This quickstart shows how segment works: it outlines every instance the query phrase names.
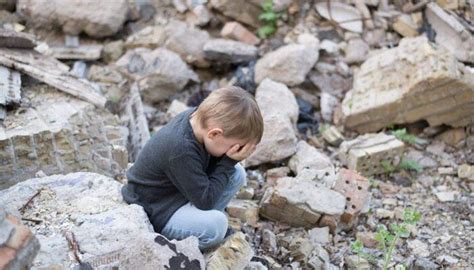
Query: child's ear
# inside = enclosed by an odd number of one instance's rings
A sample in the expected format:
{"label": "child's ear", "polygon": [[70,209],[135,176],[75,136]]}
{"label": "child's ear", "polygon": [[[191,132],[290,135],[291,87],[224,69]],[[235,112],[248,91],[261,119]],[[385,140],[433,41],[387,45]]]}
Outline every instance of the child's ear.
{"label": "child's ear", "polygon": [[218,136],[222,135],[223,134],[223,130],[219,128],[213,128],[209,130],[207,134],[208,138],[213,139]]}

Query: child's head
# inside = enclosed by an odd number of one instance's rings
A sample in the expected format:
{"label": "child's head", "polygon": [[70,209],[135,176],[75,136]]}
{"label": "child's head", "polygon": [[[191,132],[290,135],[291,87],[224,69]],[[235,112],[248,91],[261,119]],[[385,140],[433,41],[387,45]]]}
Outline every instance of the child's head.
{"label": "child's head", "polygon": [[210,95],[200,104],[193,116],[199,124],[207,151],[214,156],[221,156],[227,152],[227,150],[236,144],[242,146],[248,143],[257,144],[260,142],[263,132],[263,120],[258,106],[253,96],[239,87],[229,86],[212,91]]}

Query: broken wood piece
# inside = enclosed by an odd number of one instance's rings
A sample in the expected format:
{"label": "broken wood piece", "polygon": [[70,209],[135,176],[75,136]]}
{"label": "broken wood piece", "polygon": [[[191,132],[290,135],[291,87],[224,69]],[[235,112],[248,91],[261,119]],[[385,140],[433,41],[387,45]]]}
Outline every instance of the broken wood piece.
{"label": "broken wood piece", "polygon": [[101,94],[97,92],[93,84],[85,80],[79,80],[69,73],[69,67],[50,56],[46,56],[38,53],[32,50],[14,49],[0,48],[0,64],[17,70],[56,88],[62,91],[89,102],[99,107],[104,108],[107,99]]}
{"label": "broken wood piece", "polygon": [[20,73],[14,70],[1,66],[0,67],[0,105],[6,106],[14,103],[19,104],[21,97],[21,77]]}
{"label": "broken wood piece", "polygon": [[54,46],[50,47],[51,52],[53,57],[57,59],[64,60],[87,60],[92,61],[100,59],[103,49],[103,45],[82,45],[73,47],[65,46]]}
{"label": "broken wood piece", "polygon": [[36,40],[34,36],[30,34],[18,32],[12,30],[4,29],[0,29],[0,47],[12,48],[33,49],[37,44]]}

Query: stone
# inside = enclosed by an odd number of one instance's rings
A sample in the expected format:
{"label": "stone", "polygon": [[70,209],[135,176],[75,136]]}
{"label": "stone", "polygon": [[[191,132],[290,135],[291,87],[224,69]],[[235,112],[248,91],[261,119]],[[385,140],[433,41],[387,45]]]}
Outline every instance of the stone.
{"label": "stone", "polygon": [[260,41],[260,39],[251,32],[249,30],[239,23],[235,21],[231,22],[227,22],[222,29],[220,33],[222,37],[232,39],[251,45],[257,45]]}
{"label": "stone", "polygon": [[19,0],[17,3],[17,10],[28,22],[35,26],[45,28],[60,27],[66,34],[77,35],[83,32],[92,37],[102,37],[111,36],[118,32],[122,27],[127,18],[127,14],[129,11],[128,0],[119,0],[108,3],[107,8],[103,8],[102,4],[93,0],[80,1],[70,0]]}
{"label": "stone", "polygon": [[458,196],[459,196],[459,192],[455,191],[441,191],[439,192],[435,192],[436,197],[437,197],[440,202],[448,202],[455,201]]}
{"label": "stone", "polygon": [[123,173],[126,168],[120,166],[111,156],[111,145],[118,145],[127,146],[128,136],[128,129],[122,125],[119,118],[105,109],[97,108],[92,104],[67,95],[47,85],[37,84],[31,86],[22,86],[22,95],[29,100],[31,106],[21,109],[21,113],[17,113],[18,109],[7,115],[0,130],[0,190],[35,176],[36,171],[41,170],[48,175],[85,170],[113,176]]}
{"label": "stone", "polygon": [[0,221],[0,269],[29,269],[40,248],[40,245],[38,240],[33,233],[29,230],[27,226],[23,225],[20,220],[14,216],[5,213],[4,221]]}
{"label": "stone", "polygon": [[260,262],[252,261],[243,269],[246,270],[268,270],[268,268],[263,264]]}
{"label": "stone", "polygon": [[201,4],[194,7],[191,11],[193,16],[190,17],[190,21],[195,25],[200,26],[204,26],[208,24],[210,22],[212,15],[206,5]]}
{"label": "stone", "polygon": [[337,147],[345,140],[344,136],[342,135],[338,129],[334,126],[329,126],[325,128],[321,131],[322,138],[331,145]]}
{"label": "stone", "polygon": [[357,217],[362,211],[365,206],[369,203],[370,197],[370,191],[369,193],[370,186],[369,181],[364,177],[360,175],[355,171],[342,168],[339,172],[337,180],[335,185],[334,190],[345,196],[346,201],[345,212],[341,215],[340,220],[344,223],[350,226],[354,224],[354,222]]}
{"label": "stone", "polygon": [[329,158],[322,152],[304,141],[301,141],[297,143],[296,152],[289,161],[288,165],[291,170],[297,175],[301,174],[303,170],[311,169],[312,170],[316,170],[319,179],[325,182],[332,183],[336,180],[335,169]]}
{"label": "stone", "polygon": [[340,104],[339,99],[334,96],[331,94],[326,92],[322,92],[321,95],[320,105],[321,109],[321,115],[324,121],[328,123],[332,122],[334,112],[336,108],[340,106]]}
{"label": "stone", "polygon": [[258,202],[250,200],[232,199],[228,204],[226,210],[230,217],[240,218],[241,222],[251,225],[250,226],[256,227],[259,219],[259,213]]}
{"label": "stone", "polygon": [[404,143],[396,138],[395,136],[382,133],[376,134],[367,134],[360,136],[353,140],[343,142],[340,146],[339,151],[339,158],[349,169],[354,170],[366,176],[383,173],[386,171],[384,164],[390,164],[391,166],[395,166],[402,156],[404,151]]}
{"label": "stone", "polygon": [[254,254],[252,248],[248,242],[246,241],[245,236],[242,232],[236,232],[228,238],[225,241],[217,250],[207,256],[206,261],[206,269],[211,270],[222,270],[226,269],[231,270],[241,270],[245,268],[249,263]]}
{"label": "stone", "polygon": [[379,209],[376,209],[375,214],[379,219],[389,219],[389,220],[394,218],[394,212],[386,209],[381,208],[377,208]]}
{"label": "stone", "polygon": [[344,60],[347,64],[351,64],[360,63],[366,60],[369,50],[369,46],[366,42],[359,38],[357,38],[349,40],[347,47],[345,51],[345,56]]}
{"label": "stone", "polygon": [[164,27],[159,25],[153,26],[148,26],[133,34],[128,36],[123,46],[128,49],[132,49],[136,48],[143,47],[151,49],[154,49],[161,46],[165,44],[166,38],[166,33]]}
{"label": "stone", "polygon": [[277,185],[273,188],[268,188],[263,197],[260,204],[260,215],[272,220],[283,222],[295,227],[314,227],[318,222],[322,214],[335,215],[341,215],[344,211],[345,203],[345,199],[343,195],[328,188],[317,186],[315,181],[304,178],[299,178],[285,177],[277,180]]}
{"label": "stone", "polygon": [[428,257],[430,254],[427,244],[417,239],[413,240],[408,240],[407,243],[408,248],[412,251],[414,255],[421,258]]}
{"label": "stone", "polygon": [[273,81],[270,79],[265,79],[257,88],[255,97],[261,111],[264,122],[264,129],[263,136],[254,153],[245,160],[245,166],[253,166],[269,162],[279,161],[292,155],[296,152],[297,139],[296,136],[296,122],[298,117],[299,109],[293,93],[283,84]]}
{"label": "stone", "polygon": [[397,17],[392,25],[392,28],[397,32],[404,37],[414,37],[418,35],[417,26],[415,22],[413,21],[412,17],[406,14],[402,14]]}
{"label": "stone", "polygon": [[459,21],[454,17],[435,3],[429,3],[425,10],[425,15],[428,22],[436,33],[435,41],[443,46],[459,60],[465,62],[474,63],[474,52],[472,49],[474,46],[474,37],[470,31]]}
{"label": "stone", "polygon": [[464,128],[454,128],[445,131],[436,137],[451,146],[456,146],[458,143],[466,138],[466,134]]}
{"label": "stone", "polygon": [[177,100],[173,100],[170,105],[166,113],[166,117],[168,120],[168,121],[172,119],[182,112],[190,108],[183,102]]}
{"label": "stone", "polygon": [[258,3],[251,3],[254,1],[238,0],[209,0],[211,6],[222,13],[226,16],[245,24],[253,27],[258,28],[261,24],[258,18],[262,11]]}
{"label": "stone", "polygon": [[221,63],[230,63],[234,64],[243,63],[249,62],[257,58],[258,49],[254,46],[241,42],[231,40],[223,39],[212,39],[205,43],[203,49],[205,58],[209,60]]}
{"label": "stone", "polygon": [[375,238],[375,233],[371,232],[357,232],[356,234],[356,238],[361,241],[364,246],[364,247],[371,248],[376,248],[378,244],[378,242]]}
{"label": "stone", "polygon": [[338,54],[340,49],[339,45],[335,42],[331,40],[326,39],[322,41],[320,45],[320,49],[323,50],[329,54],[333,54],[334,55]]}
{"label": "stone", "polygon": [[93,173],[79,172],[65,175],[58,174],[42,178],[36,178],[30,179],[0,192],[0,205],[7,205],[7,210],[16,216],[20,214],[18,210],[37,192],[39,193],[22,213],[22,217],[29,217],[41,220],[41,223],[30,223],[29,227],[39,240],[41,247],[38,254],[32,264],[32,268],[56,268],[67,269],[79,266],[69,247],[67,237],[75,239],[79,247],[81,260],[96,269],[164,269],[168,267],[175,268],[185,264],[193,269],[204,269],[204,259],[198,247],[198,239],[194,236],[181,241],[169,241],[164,237],[154,232],[147,216],[142,207],[134,204],[128,205],[123,201],[120,190],[123,185],[109,177]]}
{"label": "stone", "polygon": [[114,62],[120,58],[123,54],[124,50],[123,51],[124,43],[122,40],[117,40],[105,44],[102,53],[102,59],[108,63],[113,62]]}
{"label": "stone", "polygon": [[[470,112],[474,105],[474,73],[461,71],[462,65],[458,63],[455,57],[443,48],[432,46],[424,36],[413,38],[405,38],[401,40],[398,47],[385,50],[371,57],[364,62],[354,77],[353,89],[347,93],[342,104],[343,119],[347,128],[356,130],[361,133],[376,131],[391,124],[412,123],[422,119],[426,120],[430,126],[445,124],[455,127],[465,126],[474,121],[474,117]],[[385,78],[381,82],[380,78]]]}
{"label": "stone", "polygon": [[284,177],[288,176],[289,172],[290,174],[290,169],[287,167],[275,167],[277,168],[273,168],[266,171],[266,177],[265,181],[271,186],[275,186],[278,179]]}
{"label": "stone", "polygon": [[474,167],[473,165],[463,164],[458,167],[458,172],[457,170],[458,177],[462,179],[466,179],[470,181],[474,181]]}
{"label": "stone", "polygon": [[76,47],[58,46],[51,46],[50,49],[51,54],[54,58],[62,60],[86,60],[91,61],[98,60],[101,56],[103,49],[103,45],[80,45]]}
{"label": "stone", "polygon": [[314,244],[318,243],[319,244],[325,244],[329,243],[330,239],[329,231],[329,227],[324,227],[320,228],[314,228],[308,231],[310,241]]}
{"label": "stone", "polygon": [[340,27],[350,31],[358,33],[362,33],[363,31],[362,16],[358,10],[352,6],[344,3],[338,2],[333,3],[332,2],[330,6],[323,2],[319,2],[314,5],[318,13],[323,17],[328,20],[335,21]]}
{"label": "stone", "polygon": [[284,83],[285,85],[292,86],[300,84],[305,80],[307,74],[315,64],[319,57],[318,50],[315,46],[310,46],[299,44],[289,44],[281,47],[274,51],[268,53],[258,60],[255,67],[255,81],[260,84],[265,78],[269,78],[278,82]]}
{"label": "stone", "polygon": [[188,26],[182,22],[177,20],[173,20],[165,26],[165,31],[167,38],[165,43],[165,47],[181,56],[182,59],[187,63],[197,67],[206,68],[210,66],[209,62],[204,57],[204,53],[203,49],[204,45],[210,38],[208,32],[194,27]]}
{"label": "stone", "polygon": [[371,266],[367,260],[363,258],[360,258],[356,255],[350,255],[345,257],[345,261],[347,265],[347,268],[350,269],[370,270],[371,268]]}
{"label": "stone", "polygon": [[129,51],[116,62],[115,64],[124,75],[137,82],[140,90],[145,102],[152,103],[164,100],[176,93],[181,91],[189,81],[199,82],[199,78],[181,59],[178,54],[163,48],[152,50],[145,48],[138,48]]}
{"label": "stone", "polygon": [[418,258],[414,263],[412,270],[434,270],[439,269],[439,266],[435,263],[426,258]]}
{"label": "stone", "polygon": [[172,3],[175,8],[178,12],[183,13],[188,9],[188,7],[185,2],[185,0],[172,0]]}
{"label": "stone", "polygon": [[89,69],[88,74],[88,79],[96,82],[105,83],[118,84],[125,80],[124,79],[120,72],[116,71],[109,66],[91,65]]}
{"label": "stone", "polygon": [[338,220],[335,216],[331,215],[323,215],[320,219],[318,224],[320,228],[321,227],[329,227],[331,233],[335,234],[338,224]]}
{"label": "stone", "polygon": [[276,236],[273,231],[272,231],[268,229],[263,229],[262,232],[262,246],[264,249],[272,254],[276,254],[278,251],[277,241]]}
{"label": "stone", "polygon": [[252,200],[255,194],[255,189],[252,187],[242,187],[236,195],[236,198],[239,199],[248,200]]}

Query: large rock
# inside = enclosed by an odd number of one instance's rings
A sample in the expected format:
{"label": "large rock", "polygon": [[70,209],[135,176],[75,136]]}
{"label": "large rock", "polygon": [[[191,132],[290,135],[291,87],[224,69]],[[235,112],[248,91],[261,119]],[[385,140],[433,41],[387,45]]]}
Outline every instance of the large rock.
{"label": "large rock", "polygon": [[266,77],[276,81],[283,83],[289,86],[293,86],[302,83],[305,79],[307,74],[315,64],[319,56],[317,47],[315,46],[299,44],[290,44],[268,53],[258,60],[255,67],[255,81],[258,83],[262,82]]}
{"label": "large rock", "polygon": [[216,251],[207,255],[206,260],[207,262],[206,269],[211,270],[243,270],[249,263],[254,254],[253,250],[249,243],[246,241],[245,236],[242,232],[237,232],[229,237]]}
{"label": "large rock", "polygon": [[45,85],[37,84],[33,86],[22,86],[22,96],[30,101],[31,106],[27,108],[20,108],[7,114],[0,131],[0,189],[6,188],[26,179],[34,177],[36,172],[41,170],[46,174],[68,173],[75,171],[90,171],[112,176],[122,173],[127,167],[127,150],[116,147],[127,147],[128,131],[127,127],[121,125],[119,118],[106,110],[97,108],[92,104],[69,96]]}
{"label": "large rock", "polygon": [[320,185],[316,179],[309,179],[304,175],[300,175],[295,178],[291,177],[278,178],[276,186],[266,190],[261,202],[260,215],[272,220],[283,222],[296,227],[313,227],[317,225],[322,214],[335,215],[341,215],[344,211],[346,203],[346,198],[341,194],[326,187]]}
{"label": "large rock", "polygon": [[204,53],[203,49],[204,45],[210,38],[208,32],[194,27],[189,26],[179,20],[171,20],[165,28],[167,39],[165,43],[166,48],[179,54],[184,61],[195,66],[205,68],[210,66],[209,62],[204,57]]}
{"label": "large rock", "polygon": [[204,269],[204,259],[198,248],[198,240],[194,237],[188,238],[182,241],[169,241],[161,235],[155,233],[142,207],[135,205],[128,205],[123,202],[120,191],[122,185],[111,178],[99,174],[79,172],[66,175],[57,175],[41,178],[35,178],[18,184],[6,190],[0,191],[0,205],[5,205],[12,214],[20,216],[18,209],[26,205],[30,198],[37,194],[23,210],[21,216],[25,218],[32,218],[41,222],[28,224],[41,243],[41,248],[33,264],[33,268],[44,268],[69,269],[77,266],[77,262],[74,258],[74,250],[70,249],[68,241],[76,242],[80,251],[76,253],[82,262],[98,269],[110,269],[116,267],[120,269],[171,269],[184,265],[195,268],[188,269]]}
{"label": "large rock", "polygon": [[255,46],[246,44],[246,43],[230,40],[224,39],[214,39],[207,42],[204,46],[204,53],[206,58],[210,60],[222,63],[233,63],[235,64],[245,62],[249,62],[257,58],[258,49]]}
{"label": "large rock", "polygon": [[348,92],[343,102],[342,109],[346,127],[362,132],[376,131],[391,124],[412,123],[422,119],[426,120],[431,126],[445,124],[457,127],[467,125],[474,122],[474,116],[472,112],[474,108],[474,75],[460,65],[454,56],[441,47],[435,47],[424,37],[402,39],[398,47],[386,50],[370,58],[362,64],[360,70],[355,74],[354,79],[353,89]]}
{"label": "large rock", "polygon": [[200,81],[197,76],[181,59],[177,54],[169,50],[162,48],[152,50],[145,48],[139,48],[129,51],[116,62],[116,65],[122,73],[137,82],[144,102],[148,103],[152,103],[167,99],[172,95],[182,90],[189,80]]}
{"label": "large rock", "polygon": [[266,78],[259,86],[256,91],[256,100],[260,108],[264,122],[264,131],[262,139],[255,151],[250,157],[246,159],[245,166],[251,166],[258,165],[263,163],[277,161],[288,157],[292,155],[296,152],[296,148],[297,140],[295,132],[299,109],[294,94],[284,85]]}
{"label": "large rock", "polygon": [[211,0],[210,3],[214,9],[216,9],[221,12],[226,16],[256,28],[260,26],[260,22],[258,18],[262,11],[262,10],[256,3],[252,3],[252,1],[240,0]]}
{"label": "large rock", "polygon": [[101,37],[110,36],[116,33],[121,29],[124,22],[126,21],[129,10],[128,1],[124,0],[108,1],[105,9],[103,3],[93,0],[19,0],[17,4],[17,9],[29,23],[44,28],[61,27],[66,34],[77,35],[83,32],[94,37]]}

